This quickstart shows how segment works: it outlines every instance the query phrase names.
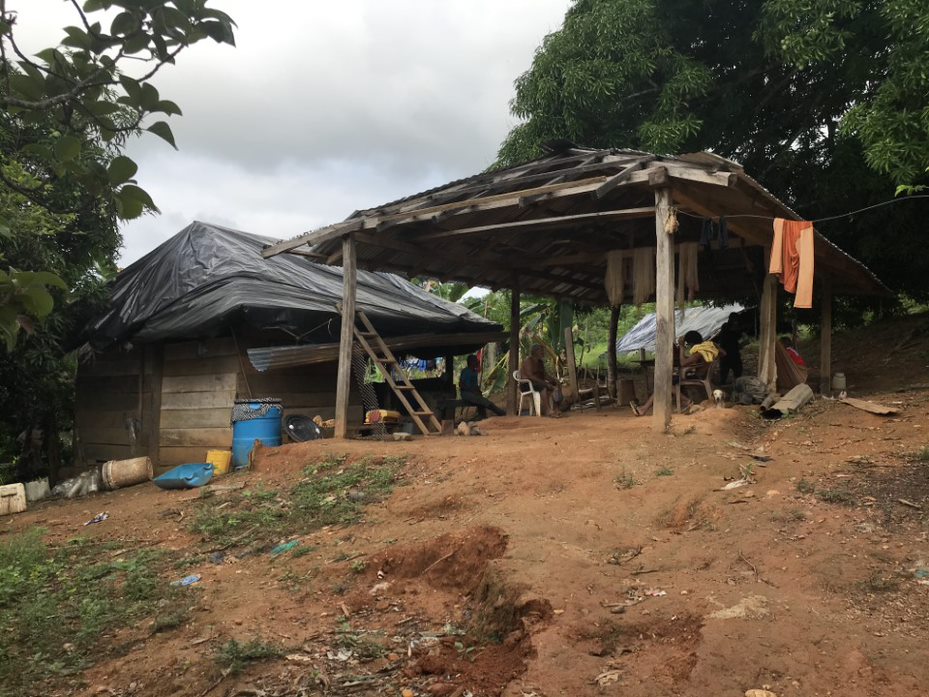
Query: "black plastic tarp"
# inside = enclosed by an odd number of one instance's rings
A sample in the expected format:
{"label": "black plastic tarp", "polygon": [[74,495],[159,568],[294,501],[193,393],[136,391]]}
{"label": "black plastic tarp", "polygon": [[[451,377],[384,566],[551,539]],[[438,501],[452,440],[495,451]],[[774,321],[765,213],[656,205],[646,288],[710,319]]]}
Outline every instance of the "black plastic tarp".
{"label": "black plastic tarp", "polygon": [[[339,319],[336,308],[342,297],[342,268],[313,263],[302,256],[282,255],[266,259],[261,256],[261,249],[270,242],[267,238],[196,221],[120,273],[111,291],[109,311],[89,326],[85,338],[98,350],[118,341],[152,342],[161,340],[197,338],[220,334],[230,325],[246,325],[259,330],[278,329],[311,344],[338,339]],[[358,271],[356,305],[367,314],[379,332],[387,336],[426,333],[489,332],[501,328],[457,304],[442,299],[393,274]]]}

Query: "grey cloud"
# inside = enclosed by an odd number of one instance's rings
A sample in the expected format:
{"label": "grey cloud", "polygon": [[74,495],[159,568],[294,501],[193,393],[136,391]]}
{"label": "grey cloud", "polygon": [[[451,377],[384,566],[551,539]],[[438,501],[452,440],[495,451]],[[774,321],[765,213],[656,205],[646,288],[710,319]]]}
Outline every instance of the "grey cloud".
{"label": "grey cloud", "polygon": [[[131,143],[129,154],[140,163],[139,182],[152,194],[163,213],[124,225],[124,264],[133,261],[195,218],[282,238],[344,218],[355,209],[368,207],[479,171],[493,161],[498,145],[514,122],[507,112],[514,79],[531,64],[532,54],[546,33],[558,27],[571,0],[342,0],[336,3],[291,1],[213,0],[213,5],[233,15],[239,26],[236,49],[205,42],[186,51],[155,82],[164,97],[178,101],[185,115],[170,119],[180,152],[150,134]],[[29,25],[29,42],[37,49],[58,41],[63,25],[75,23],[69,5],[59,0],[8,0],[8,5],[21,5],[23,26]]]}

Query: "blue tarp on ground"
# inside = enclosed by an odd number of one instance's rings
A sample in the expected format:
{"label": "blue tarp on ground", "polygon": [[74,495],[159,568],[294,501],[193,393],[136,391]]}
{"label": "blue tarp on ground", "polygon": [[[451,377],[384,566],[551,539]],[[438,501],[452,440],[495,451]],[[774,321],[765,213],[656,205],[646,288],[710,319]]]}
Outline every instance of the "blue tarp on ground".
{"label": "blue tarp on ground", "polygon": [[[720,307],[702,306],[675,311],[675,323],[676,337],[680,339],[687,331],[696,330],[706,339],[712,338],[720,329],[727,320],[730,314],[742,312],[745,308],[737,303]],[[652,313],[640,320],[617,344],[617,353],[629,353],[644,349],[648,352],[654,352],[657,328],[656,315]]]}

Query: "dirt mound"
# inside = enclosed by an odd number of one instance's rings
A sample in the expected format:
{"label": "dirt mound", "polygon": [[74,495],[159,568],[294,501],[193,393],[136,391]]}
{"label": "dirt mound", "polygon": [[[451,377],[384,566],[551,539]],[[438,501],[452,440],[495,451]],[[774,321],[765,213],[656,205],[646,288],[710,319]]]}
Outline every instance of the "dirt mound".
{"label": "dirt mound", "polygon": [[379,572],[392,578],[419,579],[436,588],[468,593],[475,589],[482,580],[489,562],[502,556],[507,547],[507,537],[500,529],[488,526],[475,528],[457,535],[448,534],[442,535],[425,544],[395,548],[373,558],[369,566],[373,574]]}

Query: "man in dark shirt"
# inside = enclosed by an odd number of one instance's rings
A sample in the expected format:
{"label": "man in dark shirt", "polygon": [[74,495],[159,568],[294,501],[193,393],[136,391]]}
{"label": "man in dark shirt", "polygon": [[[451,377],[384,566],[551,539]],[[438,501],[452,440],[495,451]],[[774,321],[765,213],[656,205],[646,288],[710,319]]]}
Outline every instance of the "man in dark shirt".
{"label": "man in dark shirt", "polygon": [[731,313],[715,339],[715,343],[725,352],[720,361],[720,383],[725,385],[728,381],[728,375],[731,370],[734,380],[742,376],[743,368],[740,350],[740,343],[743,333],[738,313]]}
{"label": "man in dark shirt", "polygon": [[486,418],[488,408],[497,416],[505,415],[505,411],[483,396],[480,387],[479,364],[476,355],[468,355],[467,360],[467,367],[462,370],[459,377],[459,387],[462,401],[477,407],[479,420]]}

